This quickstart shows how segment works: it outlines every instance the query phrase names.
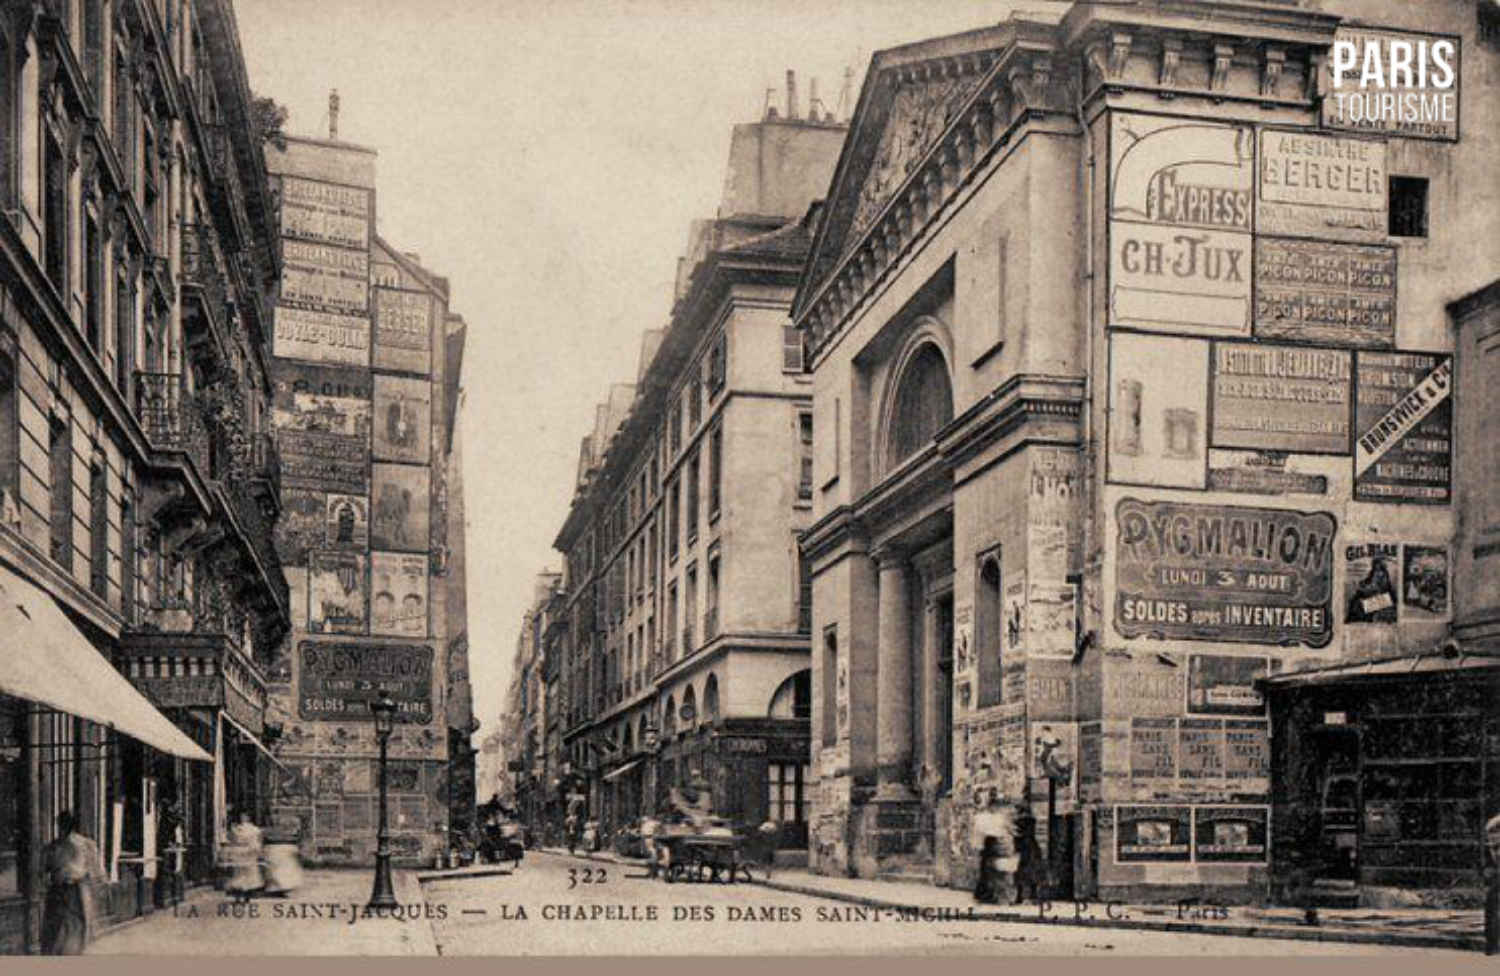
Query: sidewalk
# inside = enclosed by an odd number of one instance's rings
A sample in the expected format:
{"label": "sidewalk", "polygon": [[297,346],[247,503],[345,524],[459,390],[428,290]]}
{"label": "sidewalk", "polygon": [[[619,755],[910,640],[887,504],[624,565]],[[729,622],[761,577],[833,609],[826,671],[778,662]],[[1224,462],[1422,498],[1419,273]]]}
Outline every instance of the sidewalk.
{"label": "sidewalk", "polygon": [[284,898],[257,898],[245,905],[235,904],[227,894],[209,887],[192,890],[181,904],[121,925],[97,937],[87,950],[88,955],[217,956],[317,956],[340,955],[381,956],[437,956],[432,923],[424,914],[423,896],[414,872],[397,868],[392,874],[399,909],[379,918],[362,916],[372,888],[372,870],[361,870],[304,870],[304,885]]}
{"label": "sidewalk", "polygon": [[[754,883],[772,889],[877,908],[942,910],[975,920],[1054,924],[1329,942],[1344,942],[1483,951],[1483,916],[1479,910],[1407,909],[1319,909],[1319,926],[1304,925],[1302,909],[1285,907],[1228,906],[1212,909],[1213,918],[1194,917],[1194,907],[1179,911],[1177,905],[1057,902],[1044,909],[1035,903],[1013,906],[982,905],[967,891],[914,882],[872,880],[818,875],[804,869],[778,868],[768,880],[761,868],[753,869]],[[604,851],[573,856],[644,867],[644,861]],[[568,856],[564,848],[541,848],[546,853]]]}

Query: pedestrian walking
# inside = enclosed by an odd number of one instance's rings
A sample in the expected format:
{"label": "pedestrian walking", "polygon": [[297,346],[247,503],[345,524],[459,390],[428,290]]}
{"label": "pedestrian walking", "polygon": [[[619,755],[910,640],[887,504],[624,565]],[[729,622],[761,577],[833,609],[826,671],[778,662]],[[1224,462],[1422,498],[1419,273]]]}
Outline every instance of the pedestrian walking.
{"label": "pedestrian walking", "polygon": [[83,953],[93,934],[93,900],[92,883],[101,879],[100,854],[94,841],[79,831],[76,816],[68,810],[58,816],[58,837],[45,849],[44,862],[48,883],[43,918],[42,943],[43,953],[49,955],[77,955]]}
{"label": "pedestrian walking", "polygon": [[242,809],[238,815],[238,822],[230,829],[227,848],[230,855],[231,876],[226,883],[226,889],[239,900],[248,902],[251,897],[262,889],[265,884],[260,865],[263,843],[262,831],[253,823],[249,809]]}
{"label": "pedestrian walking", "polygon": [[1036,821],[1028,803],[1019,802],[1014,820],[1013,844],[1017,860],[1014,878],[1015,903],[1020,904],[1025,900],[1028,891],[1032,899],[1038,899],[1040,865],[1035,831]]}
{"label": "pedestrian walking", "polygon": [[1019,864],[1013,847],[1014,825],[1010,810],[1002,802],[997,789],[990,789],[985,804],[974,816],[971,832],[973,846],[979,851],[978,873],[974,893],[975,901],[993,904],[1001,900],[1005,884]]}

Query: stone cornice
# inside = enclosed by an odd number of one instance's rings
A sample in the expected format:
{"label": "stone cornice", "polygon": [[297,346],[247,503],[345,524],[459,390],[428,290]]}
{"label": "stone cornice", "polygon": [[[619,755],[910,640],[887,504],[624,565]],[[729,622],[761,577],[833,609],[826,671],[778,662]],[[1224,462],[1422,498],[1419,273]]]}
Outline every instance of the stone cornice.
{"label": "stone cornice", "polygon": [[966,463],[997,442],[1008,439],[1012,441],[1011,450],[1039,436],[1053,444],[1059,439],[1054,429],[1044,433],[1036,428],[1040,424],[1062,424],[1073,436],[1063,438],[1071,443],[1081,442],[1081,422],[1084,400],[1084,380],[1080,377],[1021,374],[1010,378],[960,415],[938,434],[937,444],[945,462],[955,467]]}

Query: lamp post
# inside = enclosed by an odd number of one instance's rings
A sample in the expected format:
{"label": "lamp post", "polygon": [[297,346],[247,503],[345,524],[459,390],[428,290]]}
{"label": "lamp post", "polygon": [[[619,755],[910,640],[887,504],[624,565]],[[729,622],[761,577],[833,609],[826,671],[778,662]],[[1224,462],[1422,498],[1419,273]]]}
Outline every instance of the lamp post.
{"label": "lamp post", "polygon": [[397,707],[387,691],[382,690],[378,699],[369,705],[374,719],[376,735],[379,743],[379,813],[375,872],[372,892],[367,908],[397,907],[398,903],[394,893],[391,873],[389,836],[387,812],[387,754],[388,742],[393,729]]}

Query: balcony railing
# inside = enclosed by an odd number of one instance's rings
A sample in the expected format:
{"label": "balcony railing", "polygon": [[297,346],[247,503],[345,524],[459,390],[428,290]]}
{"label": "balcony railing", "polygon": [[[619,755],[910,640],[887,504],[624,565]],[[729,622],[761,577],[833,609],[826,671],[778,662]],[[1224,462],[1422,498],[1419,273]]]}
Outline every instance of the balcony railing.
{"label": "balcony railing", "polygon": [[183,387],[182,376],[172,373],[137,372],[136,377],[137,404],[135,412],[154,450],[184,452],[193,462],[201,477],[208,479],[211,469],[211,438],[197,399]]}

